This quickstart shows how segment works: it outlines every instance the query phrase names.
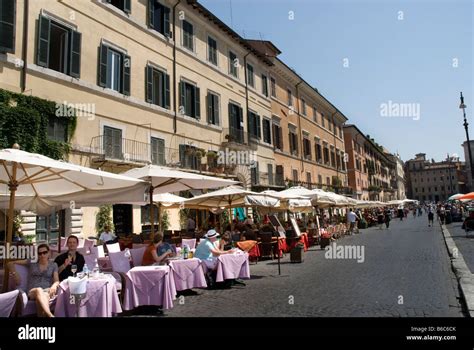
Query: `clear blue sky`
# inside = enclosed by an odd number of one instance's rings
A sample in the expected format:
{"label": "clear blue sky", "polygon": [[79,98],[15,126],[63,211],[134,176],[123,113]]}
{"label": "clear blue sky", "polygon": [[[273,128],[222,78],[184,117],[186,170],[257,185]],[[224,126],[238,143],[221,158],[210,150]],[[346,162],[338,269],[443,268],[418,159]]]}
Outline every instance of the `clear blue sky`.
{"label": "clear blue sky", "polygon": [[[280,58],[314,86],[349,118],[348,123],[356,124],[365,134],[369,134],[392,152],[399,152],[403,160],[413,158],[416,153],[422,152],[438,161],[445,158],[447,153],[456,153],[464,160],[461,144],[466,139],[462,122],[462,112],[459,108],[459,92],[463,90],[471,133],[470,138],[474,140],[473,27],[473,4],[471,0],[413,0],[409,1],[391,0],[324,0],[201,0],[200,2],[241,35],[247,38],[270,40],[282,51]],[[388,102],[418,104],[420,108],[420,117],[381,117],[381,104]],[[344,61],[347,57],[350,67],[344,67]],[[294,20],[289,19],[293,10]]]}

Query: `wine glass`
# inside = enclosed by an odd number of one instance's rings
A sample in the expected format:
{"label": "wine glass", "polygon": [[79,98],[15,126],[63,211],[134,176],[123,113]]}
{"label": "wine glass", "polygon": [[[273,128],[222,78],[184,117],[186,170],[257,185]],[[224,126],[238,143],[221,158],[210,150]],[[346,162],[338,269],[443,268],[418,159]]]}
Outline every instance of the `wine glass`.
{"label": "wine glass", "polygon": [[72,266],[71,264],[71,270],[73,274],[73,277],[76,277],[77,265],[73,264]]}

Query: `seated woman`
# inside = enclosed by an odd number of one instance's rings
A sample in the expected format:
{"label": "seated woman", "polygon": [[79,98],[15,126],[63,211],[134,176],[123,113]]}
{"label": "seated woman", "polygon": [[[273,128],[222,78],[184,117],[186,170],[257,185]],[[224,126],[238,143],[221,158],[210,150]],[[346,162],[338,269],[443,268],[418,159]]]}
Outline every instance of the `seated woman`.
{"label": "seated woman", "polygon": [[[219,249],[223,251],[228,250],[232,248],[232,242],[231,233],[230,231],[226,231],[223,235],[219,243]],[[238,232],[237,230],[236,232]],[[239,233],[240,235],[240,232]]]}
{"label": "seated woman", "polygon": [[33,263],[28,260],[9,262],[8,267],[11,274],[15,279],[17,285],[20,285],[20,277],[15,268],[15,264],[24,265],[28,265],[28,296],[30,300],[35,300],[37,308],[37,313],[39,317],[54,317],[49,308],[49,302],[56,294],[59,283],[58,267],[57,264],[49,260],[50,247],[46,244],[40,244],[37,249],[38,259],[38,263]]}
{"label": "seated woman", "polygon": [[160,264],[166,264],[168,258],[175,255],[172,248],[168,243],[163,243],[163,236],[161,233],[157,233],[154,237],[153,241],[146,249],[143,256],[142,265],[147,266],[155,264],[155,263]]}

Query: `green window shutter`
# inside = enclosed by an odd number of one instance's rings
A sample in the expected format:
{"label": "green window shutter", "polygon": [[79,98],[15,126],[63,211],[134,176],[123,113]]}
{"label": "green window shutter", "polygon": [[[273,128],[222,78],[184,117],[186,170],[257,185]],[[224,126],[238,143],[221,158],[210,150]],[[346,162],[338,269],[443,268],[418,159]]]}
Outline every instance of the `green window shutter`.
{"label": "green window shutter", "polygon": [[16,0],[8,0],[6,1],[0,1],[0,52],[14,52],[15,46],[15,20]]}
{"label": "green window shutter", "polygon": [[170,76],[167,74],[163,74],[164,76],[164,105],[163,107],[167,109],[170,109]]}
{"label": "green window shutter", "polygon": [[131,57],[127,55],[123,54],[123,76],[122,89],[122,93],[125,95],[130,95],[130,86],[131,82],[130,81],[131,61]]}
{"label": "green window shutter", "polygon": [[213,96],[214,104],[213,102],[214,108],[214,121],[215,125],[219,125],[219,97],[216,95]]}
{"label": "green window shutter", "polygon": [[213,124],[213,95],[210,93],[208,93],[206,100],[207,117],[207,121],[209,124]]}
{"label": "green window shutter", "polygon": [[195,118],[199,120],[200,118],[200,89],[197,87],[195,87]]}
{"label": "green window shutter", "polygon": [[146,69],[146,102],[151,103],[153,103],[153,88],[154,90],[153,81],[153,69],[151,66],[147,66]]}
{"label": "green window shutter", "polygon": [[179,81],[180,100],[180,103],[179,110],[183,112],[182,114],[186,114],[186,108],[185,83],[181,81],[180,83]]}
{"label": "green window shutter", "polygon": [[99,49],[99,86],[104,87],[106,87],[107,83],[107,66],[108,50],[109,50],[107,46],[103,44],[102,43]]}
{"label": "green window shutter", "polygon": [[164,139],[157,139],[158,157],[158,164],[161,165],[166,165],[165,154],[165,143]]}
{"label": "green window shutter", "polygon": [[155,0],[148,0],[148,25],[150,28],[154,28],[155,27],[154,20],[155,8],[154,4]]}
{"label": "green window shutter", "polygon": [[168,37],[171,37],[170,28],[170,9],[167,7],[163,6],[163,17],[164,15],[163,23],[163,27],[164,35]]}
{"label": "green window shutter", "polygon": [[72,31],[71,34],[72,41],[71,46],[71,56],[70,75],[76,78],[80,78],[81,54],[81,33],[80,33],[76,31]]}
{"label": "green window shutter", "polygon": [[284,143],[283,145],[282,129],[281,127],[278,127],[279,144],[279,149],[283,151]]}
{"label": "green window shutter", "polygon": [[39,27],[38,44],[37,59],[37,63],[39,66],[48,67],[49,65],[49,52],[50,30],[50,21],[47,17],[39,16]]}
{"label": "green window shutter", "polygon": [[131,0],[124,0],[124,12],[130,14],[131,12]]}
{"label": "green window shutter", "polygon": [[252,115],[249,111],[247,114],[247,129],[250,134],[253,134],[252,119]]}
{"label": "green window shutter", "polygon": [[181,144],[179,146],[179,158],[182,168],[185,164],[185,156],[186,146]]}
{"label": "green window shutter", "polygon": [[238,113],[239,119],[238,117],[239,124],[238,128],[239,130],[243,130],[243,125],[242,127],[243,121],[243,109],[240,107],[238,107]]}
{"label": "green window shutter", "polygon": [[257,130],[257,136],[260,140],[261,138],[261,119],[259,115],[256,116]]}
{"label": "green window shutter", "polygon": [[229,131],[230,134],[230,130],[234,127],[234,118],[232,104],[230,103],[228,103],[228,113]]}

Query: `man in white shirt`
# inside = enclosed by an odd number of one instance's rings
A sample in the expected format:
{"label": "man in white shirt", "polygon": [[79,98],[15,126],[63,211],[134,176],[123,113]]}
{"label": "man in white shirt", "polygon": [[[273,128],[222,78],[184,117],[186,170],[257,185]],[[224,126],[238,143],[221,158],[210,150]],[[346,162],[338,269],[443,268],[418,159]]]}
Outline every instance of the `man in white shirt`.
{"label": "man in white shirt", "polygon": [[350,226],[349,230],[350,234],[352,234],[354,233],[354,229],[356,225],[357,216],[353,210],[354,209],[350,209],[350,210],[347,215]]}
{"label": "man in white shirt", "polygon": [[110,241],[114,241],[116,238],[109,226],[105,226],[104,228],[104,232],[102,232],[99,238],[99,239],[102,243],[106,243]]}

